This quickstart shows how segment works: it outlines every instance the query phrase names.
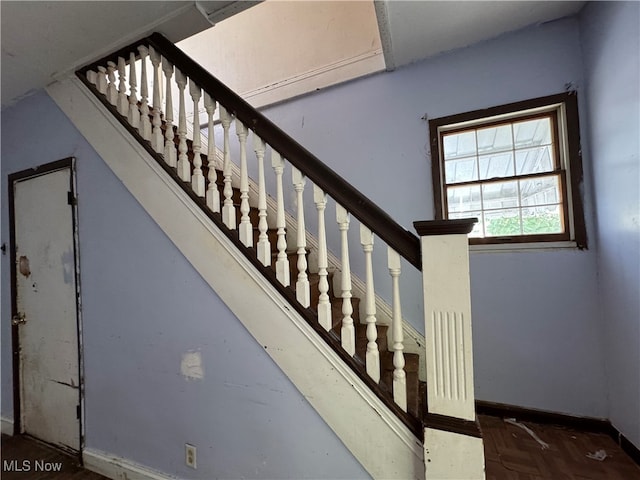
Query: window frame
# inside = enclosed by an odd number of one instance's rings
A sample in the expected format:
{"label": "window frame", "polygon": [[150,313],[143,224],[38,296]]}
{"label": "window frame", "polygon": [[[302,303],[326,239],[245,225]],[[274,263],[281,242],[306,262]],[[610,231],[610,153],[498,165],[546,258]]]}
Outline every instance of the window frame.
{"label": "window frame", "polygon": [[[543,247],[545,243],[569,242],[581,249],[587,249],[587,243],[582,196],[583,175],[580,143],[579,120],[577,102],[577,92],[569,91],[562,93],[498,106],[429,120],[429,134],[431,150],[431,161],[435,216],[436,219],[447,219],[448,215],[447,207],[446,186],[442,138],[444,134],[505,124],[548,115],[552,112],[552,135],[557,136],[554,146],[556,155],[556,169],[539,175],[559,175],[561,183],[562,207],[565,223],[565,232],[557,234],[537,234],[487,237],[469,237],[470,245],[500,245],[511,244],[523,246],[527,244]],[[490,183],[493,179],[479,180],[464,183],[479,185]],[[517,179],[522,175],[513,175],[494,180]]]}

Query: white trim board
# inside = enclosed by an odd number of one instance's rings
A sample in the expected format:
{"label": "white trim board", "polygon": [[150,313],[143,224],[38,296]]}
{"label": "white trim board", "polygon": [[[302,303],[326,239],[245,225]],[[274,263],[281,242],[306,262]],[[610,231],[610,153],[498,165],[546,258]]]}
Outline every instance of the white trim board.
{"label": "white trim board", "polygon": [[[368,388],[362,381],[315,332],[303,317],[297,314],[253,265],[192,201],[189,197],[78,79],[71,78],[48,87],[47,91],[120,180],[204,279],[219,296],[306,398],[373,478],[424,478],[424,453],[422,443]],[[218,256],[216,261],[201,261],[203,248]],[[245,302],[248,295],[255,301]],[[242,283],[242,290],[233,287]]]}
{"label": "white trim board", "polygon": [[169,476],[122,458],[114,456],[102,451],[93,449],[86,449],[82,452],[84,467],[89,470],[95,472],[111,479],[124,480],[167,480],[176,478],[178,477]]}
{"label": "white trim board", "polygon": [[1,424],[1,433],[7,435],[13,435],[14,433],[14,424],[13,419],[11,419],[7,417],[2,417],[0,418]]}

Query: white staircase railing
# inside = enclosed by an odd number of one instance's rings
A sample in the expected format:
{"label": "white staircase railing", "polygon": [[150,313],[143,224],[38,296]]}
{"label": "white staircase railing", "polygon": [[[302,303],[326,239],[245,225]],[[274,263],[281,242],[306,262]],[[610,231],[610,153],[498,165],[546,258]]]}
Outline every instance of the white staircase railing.
{"label": "white staircase railing", "polygon": [[[274,268],[274,281],[285,287],[293,286],[300,311],[308,311],[326,333],[334,331],[347,358],[356,356],[359,311],[355,311],[351,281],[351,256],[363,255],[366,290],[363,305],[364,353],[362,361],[367,380],[378,393],[385,394],[380,328],[376,312],[374,277],[389,274],[391,291],[381,296],[390,299],[393,312],[388,336],[392,368],[388,392],[398,414],[415,427],[440,430],[477,437],[474,406],[467,235],[474,221],[440,222],[419,222],[415,225],[423,240],[401,228],[380,209],[201,68],[161,35],[156,34],[80,71],[78,76],[94,91],[132,133],[140,137],[166,170],[173,173],[202,205],[230,231],[236,231],[239,241],[262,266]],[[410,408],[400,298],[402,258],[423,271],[426,345],[423,359],[427,364],[427,403],[418,398],[418,407]],[[339,295],[332,297],[327,258],[328,245],[338,246],[340,253]],[[306,242],[305,217],[313,214],[317,223],[318,252],[312,265]],[[286,198],[295,198],[296,233],[292,235],[285,222]],[[257,166],[258,199],[250,205],[249,164]],[[335,229],[326,228],[325,213],[328,206],[335,210],[337,239],[328,238]],[[222,139],[223,164],[220,174],[215,170],[216,132]],[[386,273],[373,260],[374,245],[387,251]],[[205,163],[201,140],[200,109],[206,112],[205,134],[208,140]],[[360,251],[350,252],[350,232],[359,232]],[[240,185],[235,185],[231,175],[235,156],[240,170]],[[186,87],[193,103],[193,119],[186,118]],[[174,87],[178,93],[178,120],[174,127],[173,94]],[[267,195],[275,199],[276,211],[267,210]],[[306,192],[313,191],[313,201],[305,205]],[[284,171],[291,170],[291,183],[284,181]],[[272,171],[265,171],[264,160],[270,160]],[[187,138],[188,122],[192,128],[192,138]],[[310,281],[312,274],[317,276],[317,282]],[[284,191],[291,184],[290,196]],[[410,394],[421,395],[420,388]],[[251,217],[252,206],[258,215]],[[407,411],[415,420],[407,420]]]}

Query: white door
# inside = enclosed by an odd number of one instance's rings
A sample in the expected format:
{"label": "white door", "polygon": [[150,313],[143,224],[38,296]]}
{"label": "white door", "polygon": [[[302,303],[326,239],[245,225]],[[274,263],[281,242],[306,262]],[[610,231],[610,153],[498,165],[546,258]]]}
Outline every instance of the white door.
{"label": "white door", "polygon": [[78,328],[76,293],[76,276],[74,238],[74,210],[69,201],[68,193],[71,189],[71,167],[38,176],[14,181],[14,214],[16,271],[15,286],[17,316],[13,320],[17,323],[20,351],[20,373],[19,384],[22,432],[65,449],[78,451],[80,447],[79,403],[80,399]]}

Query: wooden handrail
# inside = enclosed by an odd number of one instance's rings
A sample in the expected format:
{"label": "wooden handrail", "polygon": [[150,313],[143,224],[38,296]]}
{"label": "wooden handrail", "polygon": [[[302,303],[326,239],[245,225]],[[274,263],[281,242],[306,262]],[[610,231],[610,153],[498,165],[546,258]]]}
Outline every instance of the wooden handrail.
{"label": "wooden handrail", "polygon": [[477,218],[467,218],[463,219],[422,221],[418,221],[414,222],[414,226],[419,236],[451,235],[454,234],[469,234],[478,220]]}
{"label": "wooden handrail", "polygon": [[417,269],[421,270],[420,240],[417,236],[402,227],[373,202],[288,135],[229,88],[213,76],[161,34],[154,34],[101,60],[85,67],[81,71],[85,73],[89,70],[94,70],[109,60],[117,62],[118,55],[128,58],[130,52],[138,45],[152,46],[181,71],[208,93],[246,126],[252,130],[307,177],[370,229]]}

